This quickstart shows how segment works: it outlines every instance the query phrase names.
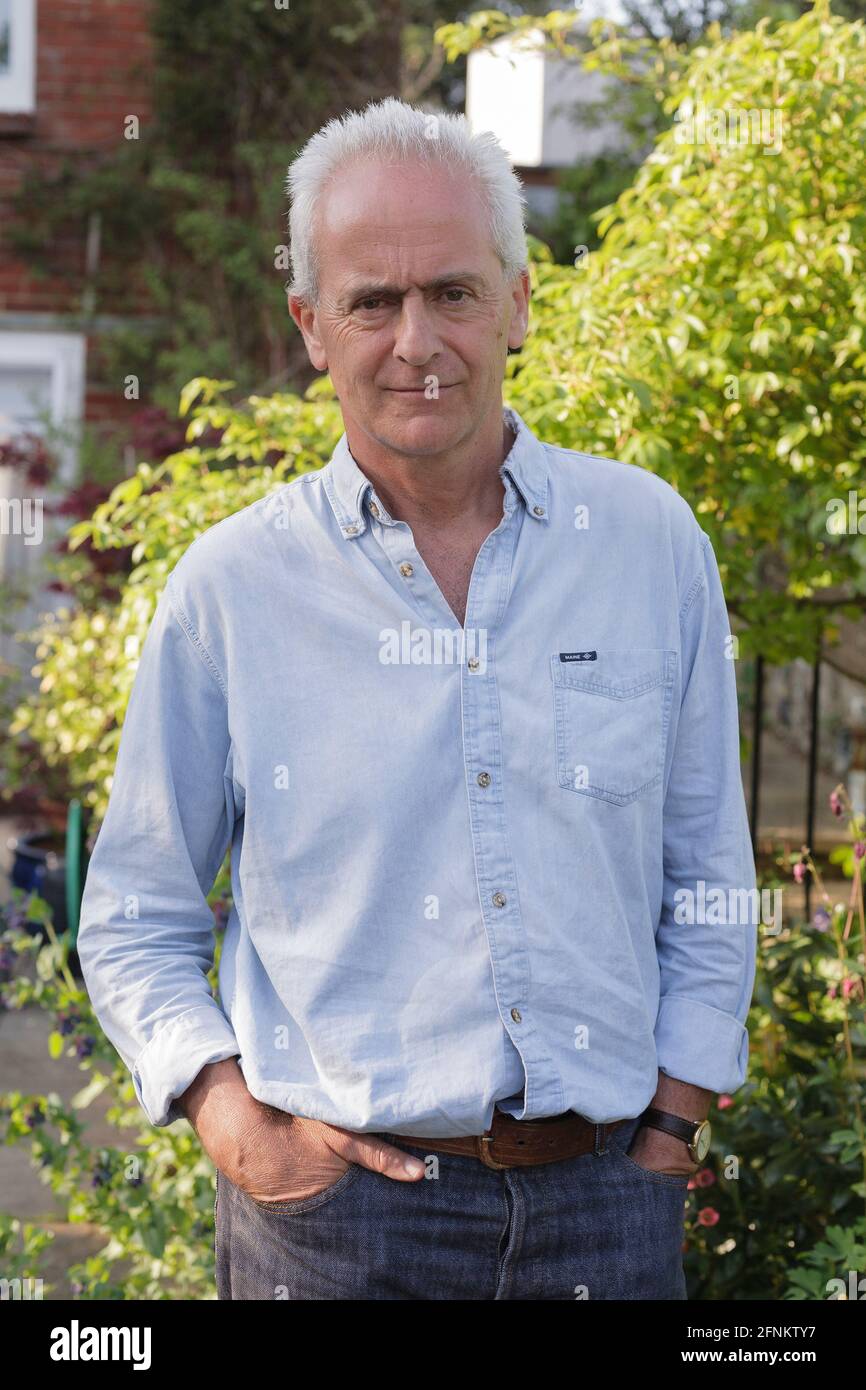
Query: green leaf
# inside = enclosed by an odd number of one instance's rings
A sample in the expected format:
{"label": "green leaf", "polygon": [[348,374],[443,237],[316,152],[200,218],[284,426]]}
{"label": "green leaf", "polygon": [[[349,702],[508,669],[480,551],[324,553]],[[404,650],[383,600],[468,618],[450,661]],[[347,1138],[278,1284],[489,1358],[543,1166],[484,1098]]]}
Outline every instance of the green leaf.
{"label": "green leaf", "polygon": [[644,382],[628,377],[622,377],[622,381],[635,395],[644,411],[648,413],[652,410],[652,396],[650,391]]}

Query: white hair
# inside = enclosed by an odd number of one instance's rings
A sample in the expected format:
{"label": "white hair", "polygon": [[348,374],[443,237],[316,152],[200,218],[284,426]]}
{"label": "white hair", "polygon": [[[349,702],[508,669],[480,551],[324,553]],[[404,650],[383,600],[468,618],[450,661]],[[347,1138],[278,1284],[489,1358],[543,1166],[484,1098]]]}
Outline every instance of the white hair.
{"label": "white hair", "polygon": [[316,216],[320,199],[327,185],[346,165],[363,160],[438,165],[458,170],[474,181],[486,206],[491,244],[502,265],[505,278],[510,281],[528,266],[525,226],[526,203],[520,181],[493,132],[472,133],[464,115],[426,112],[390,96],[331,120],[312,136],[289,167],[286,184],[290,200],[289,235],[293,274],[288,291],[311,306],[317,304],[319,290],[316,242]]}

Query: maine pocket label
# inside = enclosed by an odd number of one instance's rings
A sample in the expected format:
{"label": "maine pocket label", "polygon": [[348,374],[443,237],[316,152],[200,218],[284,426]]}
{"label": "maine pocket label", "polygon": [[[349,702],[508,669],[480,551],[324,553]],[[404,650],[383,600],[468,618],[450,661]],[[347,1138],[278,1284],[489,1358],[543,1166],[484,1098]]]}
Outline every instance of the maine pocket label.
{"label": "maine pocket label", "polygon": [[559,653],[560,662],[593,661],[597,659],[597,651],[587,651],[585,652],[563,652]]}

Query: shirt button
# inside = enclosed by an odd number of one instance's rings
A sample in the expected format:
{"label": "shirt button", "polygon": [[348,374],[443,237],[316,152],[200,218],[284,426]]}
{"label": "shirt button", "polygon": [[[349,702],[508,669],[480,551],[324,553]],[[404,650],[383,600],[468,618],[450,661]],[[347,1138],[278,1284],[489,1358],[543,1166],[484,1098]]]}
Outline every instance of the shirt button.
{"label": "shirt button", "polygon": [[477,782],[479,786],[484,787],[490,786],[491,780],[490,773],[486,772],[480,772],[477,777]]}
{"label": "shirt button", "polygon": [[469,670],[474,671],[478,670],[480,665],[480,659],[474,656],[469,659],[467,664]]}
{"label": "shirt button", "polygon": [[411,563],[407,562],[403,562],[399,567],[399,572],[405,577],[409,577],[414,573],[414,569]]}
{"label": "shirt button", "polygon": [[522,1016],[519,1010],[516,1007],[511,1009],[511,1017],[514,1022],[518,1023],[522,1021]]}
{"label": "shirt button", "polygon": [[375,503],[371,501],[369,504],[369,511],[373,516],[378,518],[379,514],[379,509]]}
{"label": "shirt button", "polygon": [[505,895],[501,892],[497,892],[492,895],[492,901],[494,906],[501,908],[506,905],[507,899]]}
{"label": "shirt button", "polygon": [[344,535],[353,535],[357,533],[358,529],[357,525],[349,525],[344,528]]}

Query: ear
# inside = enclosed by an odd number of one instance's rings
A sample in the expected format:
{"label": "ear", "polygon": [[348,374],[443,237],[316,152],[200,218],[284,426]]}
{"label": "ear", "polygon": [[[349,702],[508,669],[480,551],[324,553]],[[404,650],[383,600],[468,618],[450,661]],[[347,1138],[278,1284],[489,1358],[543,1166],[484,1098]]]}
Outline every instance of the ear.
{"label": "ear", "polygon": [[287,299],[290,314],[302,334],[311,363],[319,371],[326,371],[328,367],[327,355],[318,330],[316,309],[309,306],[303,300],[289,293]]}
{"label": "ear", "polygon": [[529,304],[531,289],[530,275],[527,269],[520,272],[515,282],[512,292],[512,298],[513,302],[508,335],[508,347],[515,349],[521,348],[528,328]]}

